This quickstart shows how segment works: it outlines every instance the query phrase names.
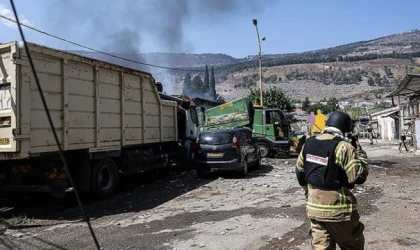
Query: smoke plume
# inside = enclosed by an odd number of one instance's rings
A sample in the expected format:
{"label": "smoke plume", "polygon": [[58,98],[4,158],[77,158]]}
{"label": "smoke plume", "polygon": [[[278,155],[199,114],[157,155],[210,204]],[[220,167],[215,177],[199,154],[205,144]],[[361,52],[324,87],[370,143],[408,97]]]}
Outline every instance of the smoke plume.
{"label": "smoke plume", "polygon": [[[124,1],[107,0],[97,1],[69,0],[62,0],[56,2],[47,9],[55,10],[45,15],[50,21],[51,29],[63,37],[71,38],[71,34],[78,34],[78,37],[84,37],[84,41],[79,42],[112,53],[123,54],[131,59],[141,60],[139,53],[144,52],[144,44],[153,44],[155,52],[177,52],[194,53],[194,45],[185,38],[185,26],[190,22],[203,23],[203,26],[211,26],[216,22],[220,23],[238,15],[251,13],[256,15],[275,0],[268,0],[263,2],[256,0],[158,0]],[[116,63],[142,70],[146,70],[153,73],[153,69],[138,66],[140,65],[120,60]],[[168,66],[174,61],[170,54],[166,59]],[[159,70],[157,74],[169,76],[167,72]],[[162,81],[165,86],[171,85]]]}

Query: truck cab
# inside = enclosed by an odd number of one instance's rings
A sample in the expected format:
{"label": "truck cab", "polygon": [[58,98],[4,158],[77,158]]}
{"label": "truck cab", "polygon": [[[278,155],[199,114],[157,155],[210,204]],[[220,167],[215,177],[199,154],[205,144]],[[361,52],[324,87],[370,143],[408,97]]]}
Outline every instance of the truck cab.
{"label": "truck cab", "polygon": [[283,111],[279,109],[269,109],[263,108],[256,106],[254,113],[254,117],[252,129],[253,131],[253,135],[259,142],[259,146],[262,157],[268,157],[272,151],[281,151],[288,152],[291,146],[290,137],[291,128],[290,124]]}

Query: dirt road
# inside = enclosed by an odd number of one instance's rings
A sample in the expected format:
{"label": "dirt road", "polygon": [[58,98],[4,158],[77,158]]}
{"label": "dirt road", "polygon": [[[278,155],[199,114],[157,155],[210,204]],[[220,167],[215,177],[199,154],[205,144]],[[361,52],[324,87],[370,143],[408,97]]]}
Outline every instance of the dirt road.
{"label": "dirt road", "polygon": [[[259,249],[263,250],[274,249],[311,249],[308,234],[309,227],[304,208],[304,195],[296,180],[294,172],[296,158],[289,159],[266,159],[261,169],[252,171],[248,178],[240,179],[232,175],[215,175],[205,179],[199,179],[192,171],[170,176],[154,181],[136,176],[126,179],[117,195],[107,200],[95,201],[85,198],[84,203],[99,241],[103,249],[227,249],[232,250]],[[362,219],[366,227],[366,249],[420,249],[418,234],[420,227],[417,211],[420,207],[418,180],[420,172],[419,156],[408,154],[400,154],[391,146],[383,144],[371,146],[364,142],[362,146],[367,150],[371,167],[368,181],[354,190],[359,200]],[[0,205],[0,217],[4,217],[0,231],[0,249],[95,249],[86,224],[80,221],[81,217],[74,196],[70,195],[63,200],[55,200],[43,196],[2,199]]]}

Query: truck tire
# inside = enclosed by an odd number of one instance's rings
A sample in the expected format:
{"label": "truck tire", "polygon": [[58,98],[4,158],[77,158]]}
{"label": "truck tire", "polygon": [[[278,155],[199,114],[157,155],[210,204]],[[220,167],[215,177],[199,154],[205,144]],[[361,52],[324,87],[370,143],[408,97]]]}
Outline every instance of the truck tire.
{"label": "truck tire", "polygon": [[107,198],[111,196],[115,193],[117,186],[119,177],[118,174],[118,170],[116,165],[112,159],[106,158],[95,162],[92,168],[92,173],[90,181],[91,191],[95,198],[102,199]]}
{"label": "truck tire", "polygon": [[271,149],[269,145],[268,144],[264,142],[260,142],[258,145],[261,157],[262,158],[269,157],[271,153]]}

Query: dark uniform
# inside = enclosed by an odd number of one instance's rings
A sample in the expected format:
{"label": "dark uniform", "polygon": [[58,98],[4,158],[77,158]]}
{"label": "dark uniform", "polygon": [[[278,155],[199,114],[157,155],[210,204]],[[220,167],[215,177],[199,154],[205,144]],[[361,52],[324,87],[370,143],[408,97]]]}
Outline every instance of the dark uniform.
{"label": "dark uniform", "polygon": [[[357,200],[350,190],[354,188],[354,184],[361,184],[365,182],[368,174],[366,153],[358,146],[357,150],[350,144],[340,137],[324,131],[321,136],[309,138],[306,142],[299,156],[296,169],[297,178],[300,184],[304,189],[307,195],[306,208],[308,216],[311,222],[311,229],[312,245],[314,249],[336,249],[336,243],[343,249],[364,249],[364,238],[363,234],[364,226],[359,220],[359,214],[357,210]],[[338,111],[332,114],[327,122],[327,131],[329,127],[335,127],[345,132],[351,132],[350,119],[348,125],[344,125],[342,120],[349,115]]]}

